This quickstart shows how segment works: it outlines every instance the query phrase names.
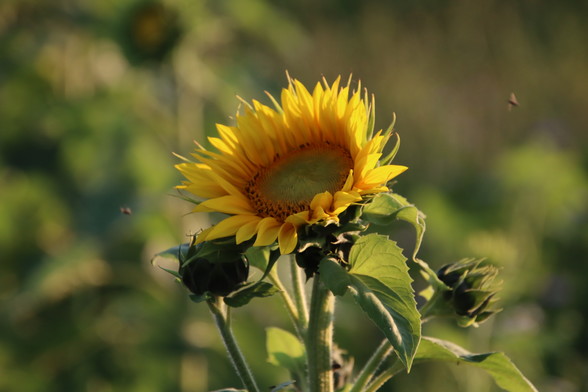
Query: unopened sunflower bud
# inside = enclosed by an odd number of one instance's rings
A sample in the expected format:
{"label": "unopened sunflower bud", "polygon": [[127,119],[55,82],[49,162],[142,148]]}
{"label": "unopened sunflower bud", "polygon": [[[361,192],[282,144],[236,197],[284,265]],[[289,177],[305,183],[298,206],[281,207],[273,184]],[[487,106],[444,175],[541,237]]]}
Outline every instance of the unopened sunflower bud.
{"label": "unopened sunflower bud", "polygon": [[498,273],[498,269],[490,265],[481,265],[482,260],[478,259],[466,259],[458,262],[443,266],[437,273],[438,278],[450,289],[443,291],[442,296],[446,304],[450,306],[457,317],[459,325],[464,326],[476,325],[501,310],[494,307],[495,296],[499,289],[499,283],[495,279]]}
{"label": "unopened sunflower bud", "polygon": [[186,259],[181,262],[179,273],[183,283],[192,293],[199,297],[209,293],[216,296],[226,296],[241,287],[248,277],[249,265],[243,255],[243,250],[232,241],[216,242],[210,241],[198,244],[191,244],[187,254]]}

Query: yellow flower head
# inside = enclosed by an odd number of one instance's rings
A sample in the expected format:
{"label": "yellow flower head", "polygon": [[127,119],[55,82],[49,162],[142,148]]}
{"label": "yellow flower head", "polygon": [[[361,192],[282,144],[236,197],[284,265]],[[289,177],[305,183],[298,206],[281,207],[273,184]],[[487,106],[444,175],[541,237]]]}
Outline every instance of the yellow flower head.
{"label": "yellow flower head", "polygon": [[182,163],[175,166],[187,179],[179,188],[205,199],[195,207],[194,211],[214,211],[231,215],[198,235],[197,242],[235,235],[237,244],[255,237],[254,246],[270,245],[277,240],[282,254],[292,253],[298,241],[297,230],[300,226],[329,221],[337,222],[339,215],[351,205],[360,201],[364,195],[388,191],[387,182],[404,171],[407,167],[379,164],[383,149],[390,136],[390,132],[372,134],[370,127],[371,106],[358,90],[350,93],[349,85],[341,88],[339,77],[332,85],[317,83],[311,94],[298,80],[290,80],[288,88],[281,91],[281,106],[270,96],[275,105],[275,110],[256,101],[236,117],[236,126],[216,125],[220,137],[210,137],[209,141],[219,152],[213,152],[200,147],[193,154],[197,162]]}

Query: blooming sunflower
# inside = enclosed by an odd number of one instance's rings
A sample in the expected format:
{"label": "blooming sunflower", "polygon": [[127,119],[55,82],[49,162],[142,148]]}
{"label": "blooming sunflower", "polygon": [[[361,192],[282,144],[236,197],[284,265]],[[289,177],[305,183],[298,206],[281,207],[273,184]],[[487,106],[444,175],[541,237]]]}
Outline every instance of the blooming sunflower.
{"label": "blooming sunflower", "polygon": [[286,255],[294,250],[298,240],[297,231],[299,227],[320,222],[338,222],[338,215],[367,195],[388,191],[387,182],[407,169],[403,166],[383,164],[389,159],[381,161],[382,151],[390,137],[391,131],[373,133],[373,101],[369,103],[366,95],[362,98],[359,89],[351,93],[349,84],[341,88],[339,77],[331,86],[327,82],[317,83],[311,94],[299,81],[290,79],[288,88],[281,91],[281,104],[268,94],[274,104],[275,110],[256,101],[246,105],[244,113],[236,115],[236,126],[216,125],[220,137],[209,137],[209,141],[218,151],[210,151],[199,145],[193,155],[197,162],[179,163],[176,167],[188,180],[178,187],[205,199],[194,208],[196,212],[221,212],[230,216],[198,235],[197,242],[235,235],[237,244],[256,237],[253,246],[265,246],[278,241],[280,252]]}

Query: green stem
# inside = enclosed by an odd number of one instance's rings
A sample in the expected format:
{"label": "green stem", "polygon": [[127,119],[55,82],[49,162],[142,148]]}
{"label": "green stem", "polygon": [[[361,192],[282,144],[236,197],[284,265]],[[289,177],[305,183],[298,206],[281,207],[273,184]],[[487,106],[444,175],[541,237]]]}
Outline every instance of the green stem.
{"label": "green stem", "polygon": [[363,392],[366,386],[370,380],[374,377],[376,372],[381,364],[388,356],[393,350],[390,342],[386,339],[384,339],[379,346],[372,356],[361,371],[356,380],[353,386],[348,392]]}
{"label": "green stem", "polygon": [[214,317],[216,324],[234,367],[244,386],[249,392],[260,392],[251,372],[232,332],[230,326],[229,313],[227,307],[222,301],[222,297],[216,297],[207,301],[207,303]]}
{"label": "green stem", "polygon": [[291,257],[290,265],[291,267],[291,274],[293,290],[294,296],[299,317],[298,319],[300,327],[304,332],[308,327],[308,309],[306,300],[304,280],[301,273],[301,268],[299,268],[294,259],[294,257]]}
{"label": "green stem", "polygon": [[335,302],[334,296],[324,285],[320,280],[320,275],[315,274],[314,278],[310,309],[309,323],[305,342],[306,346],[308,370],[310,392],[332,392],[334,388],[331,353],[332,353],[333,323],[334,306]]}
{"label": "green stem", "polygon": [[300,339],[303,339],[305,332],[305,328],[301,325],[299,312],[294,302],[283,284],[280,279],[275,269],[273,269],[268,276],[270,280],[276,287],[279,291],[279,294],[284,302],[285,305],[292,322],[295,328],[296,332]]}
{"label": "green stem", "polygon": [[386,382],[396,374],[405,369],[404,365],[400,361],[396,361],[388,368],[372,380],[372,382],[361,392],[375,392],[379,390]]}

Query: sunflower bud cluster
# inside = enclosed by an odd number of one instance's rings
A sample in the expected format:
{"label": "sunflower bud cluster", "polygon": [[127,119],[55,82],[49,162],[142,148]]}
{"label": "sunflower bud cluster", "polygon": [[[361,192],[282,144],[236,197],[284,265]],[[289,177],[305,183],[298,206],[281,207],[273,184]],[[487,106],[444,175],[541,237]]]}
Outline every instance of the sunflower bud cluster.
{"label": "sunflower bud cluster", "polygon": [[437,275],[440,281],[446,285],[447,289],[443,290],[441,294],[444,301],[457,317],[459,325],[466,327],[472,325],[476,325],[501,310],[494,307],[495,296],[499,290],[500,283],[495,280],[498,273],[498,268],[490,265],[482,265],[482,260],[478,259],[465,259],[455,263],[449,264],[444,266],[438,270]]}
{"label": "sunflower bud cluster", "polygon": [[326,257],[333,257],[341,263],[345,264],[352,246],[359,237],[361,232],[367,230],[367,224],[360,219],[361,211],[361,205],[356,205],[341,214],[337,223],[333,222],[326,224],[316,224],[303,227],[299,232],[299,246],[295,254],[295,259],[298,266],[304,269],[307,279],[309,279],[318,271],[318,267],[321,260]]}

